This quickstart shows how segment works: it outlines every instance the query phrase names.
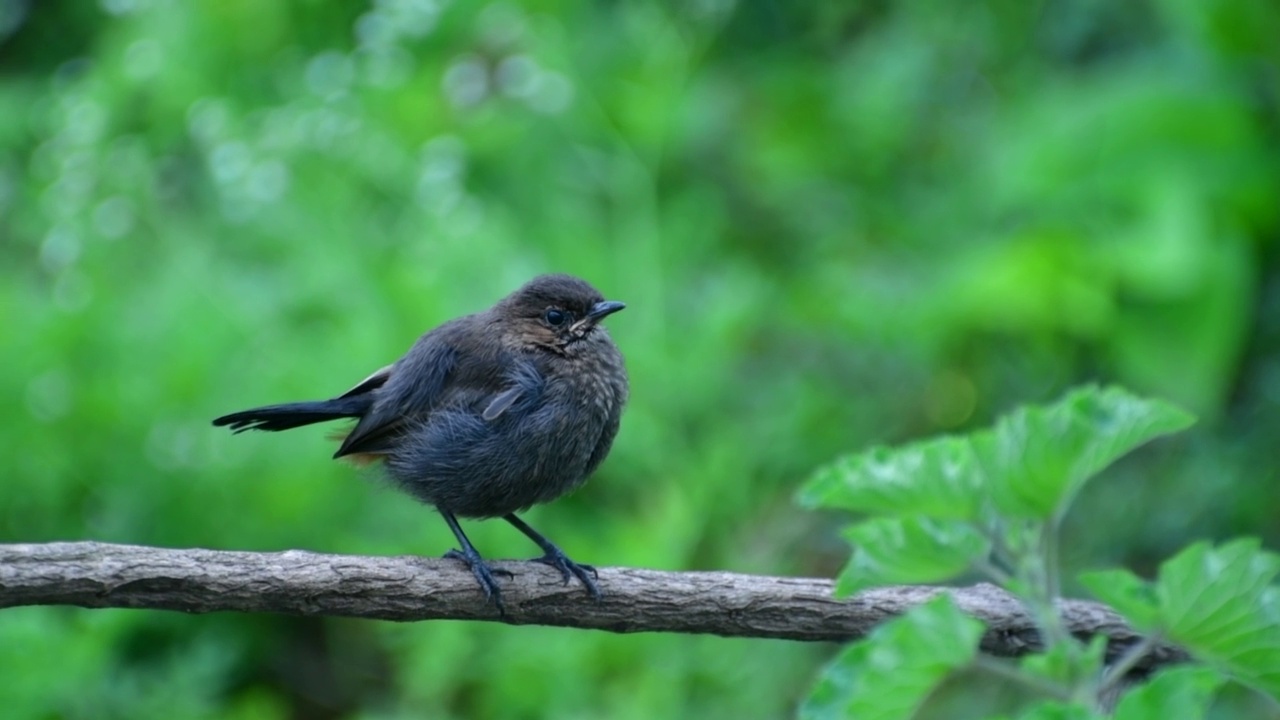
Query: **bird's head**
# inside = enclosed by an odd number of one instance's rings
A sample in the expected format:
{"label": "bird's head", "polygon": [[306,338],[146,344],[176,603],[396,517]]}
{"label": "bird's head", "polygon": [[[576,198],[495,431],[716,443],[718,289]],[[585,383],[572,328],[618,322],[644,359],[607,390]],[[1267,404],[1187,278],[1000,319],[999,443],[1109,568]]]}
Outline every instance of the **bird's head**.
{"label": "bird's head", "polygon": [[508,325],[521,345],[551,349],[560,352],[567,352],[577,343],[592,336],[602,319],[626,307],[623,303],[605,300],[598,290],[585,281],[569,275],[555,274],[536,277],[498,303],[495,309],[497,320]]}

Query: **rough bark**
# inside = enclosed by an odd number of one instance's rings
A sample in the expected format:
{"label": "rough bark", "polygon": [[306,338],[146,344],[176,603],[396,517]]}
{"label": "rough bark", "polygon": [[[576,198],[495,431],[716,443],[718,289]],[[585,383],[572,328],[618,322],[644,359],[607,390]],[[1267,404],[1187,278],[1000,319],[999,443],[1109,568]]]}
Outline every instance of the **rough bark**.
{"label": "rough bark", "polygon": [[[863,637],[879,624],[946,590],[964,610],[989,625],[981,647],[993,655],[1016,656],[1039,649],[1041,643],[1032,618],[1015,597],[990,584],[953,588],[910,586],[876,588],[845,599],[833,598],[831,580],[757,576],[720,572],[670,572],[630,568],[599,568],[599,583],[605,599],[595,603],[576,582],[564,585],[558,572],[539,563],[495,560],[494,566],[511,571],[514,577],[501,579],[507,613],[502,617],[485,600],[470,573],[455,561],[415,557],[375,557],[320,554],[295,550],[271,553],[160,548],[87,542],[0,545],[0,606],[71,605],[89,608],[142,608],[197,613],[227,611],[358,617],[398,621],[441,619],[484,620],[626,632],[667,632],[812,641],[843,641]],[[1063,600],[1060,606],[1067,629],[1078,636],[1107,635],[1112,655],[1123,652],[1140,638],[1114,611],[1091,601]],[[1187,658],[1180,649],[1158,644],[1137,668],[1141,670]]]}

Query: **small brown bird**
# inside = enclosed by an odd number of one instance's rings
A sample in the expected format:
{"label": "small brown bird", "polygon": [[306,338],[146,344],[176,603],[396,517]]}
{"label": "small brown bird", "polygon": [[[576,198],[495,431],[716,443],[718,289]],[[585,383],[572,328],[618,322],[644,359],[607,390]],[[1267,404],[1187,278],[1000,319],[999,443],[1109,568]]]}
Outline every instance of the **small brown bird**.
{"label": "small brown bird", "polygon": [[601,596],[592,566],[572,562],[562,550],[515,515],[535,504],[546,502],[580,486],[608,454],[619,428],[621,413],[629,392],[623,356],[599,322],[626,306],[606,299],[586,281],[567,275],[543,275],[532,280],[488,310],[449,321],[423,335],[403,357],[334,399],[267,406],[221,416],[212,422],[239,432],[250,429],[277,431],[342,418],[359,418],[333,457],[384,461],[387,473],[402,489],[438,509],[462,548],[445,555],[464,562],[501,613],[503,606],[495,571],[481,557],[458,524],[457,516],[472,518],[502,517],[536,543],[545,553],[536,560],[560,570],[566,583],[575,575],[597,601]]}

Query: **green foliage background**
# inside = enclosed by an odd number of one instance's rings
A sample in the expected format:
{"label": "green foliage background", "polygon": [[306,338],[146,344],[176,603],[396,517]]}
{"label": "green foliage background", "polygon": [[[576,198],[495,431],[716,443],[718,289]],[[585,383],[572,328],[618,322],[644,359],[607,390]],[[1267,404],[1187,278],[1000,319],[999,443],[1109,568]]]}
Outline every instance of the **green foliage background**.
{"label": "green foliage background", "polygon": [[[1085,491],[1067,522],[1067,566],[1125,564],[1145,573],[1191,539],[1257,534],[1276,546],[1280,378],[1280,7],[1267,0],[742,3],[554,2],[104,0],[100,3],[0,2],[0,402],[9,409],[1,423],[0,542],[82,539],[212,548],[440,555],[452,538],[432,512],[329,459],[322,431],[234,437],[207,426],[210,417],[242,406],[335,393],[398,355],[428,326],[486,305],[539,271],[573,271],[630,306],[609,322],[633,373],[633,399],[614,453],[586,490],[531,513],[532,521],[585,563],[833,576],[847,555],[832,518],[795,509],[790,497],[813,467],[856,448],[980,426],[1015,404],[1047,400],[1081,380],[1114,382],[1180,403],[1203,418],[1197,429],[1126,460]],[[467,623],[389,623],[36,608],[0,611],[0,705],[9,717],[775,717],[791,714],[832,647],[697,637],[635,636]],[[524,557],[535,549],[505,525],[469,523],[472,539],[491,557]]]}

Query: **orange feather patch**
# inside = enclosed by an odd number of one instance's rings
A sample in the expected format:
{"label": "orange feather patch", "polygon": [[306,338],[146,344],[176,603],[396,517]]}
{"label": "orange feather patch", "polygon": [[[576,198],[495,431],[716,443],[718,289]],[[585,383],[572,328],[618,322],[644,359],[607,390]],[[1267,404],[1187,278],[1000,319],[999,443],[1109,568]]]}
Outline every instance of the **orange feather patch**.
{"label": "orange feather patch", "polygon": [[[342,457],[341,460],[346,461],[357,466],[366,466],[384,459],[383,454],[379,453],[353,453]],[[348,430],[335,430],[327,434],[326,438],[340,443],[346,439],[350,432],[349,428]]]}

